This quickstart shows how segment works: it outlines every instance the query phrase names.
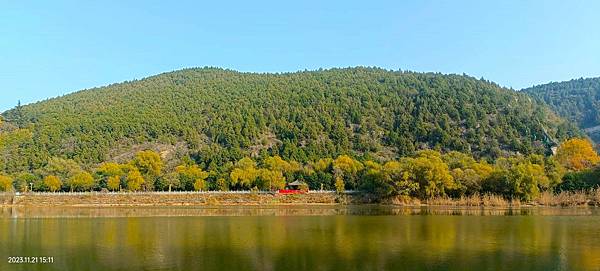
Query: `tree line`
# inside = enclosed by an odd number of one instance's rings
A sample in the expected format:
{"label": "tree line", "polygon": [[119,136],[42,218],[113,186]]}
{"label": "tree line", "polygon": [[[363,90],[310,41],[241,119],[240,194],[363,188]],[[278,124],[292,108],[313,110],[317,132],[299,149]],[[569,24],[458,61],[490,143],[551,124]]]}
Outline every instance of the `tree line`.
{"label": "tree line", "polygon": [[479,193],[490,193],[513,199],[534,200],[542,191],[570,191],[594,188],[599,185],[597,165],[600,159],[589,140],[576,138],[564,142],[558,147],[556,155],[545,157],[537,154],[512,156],[497,159],[493,164],[483,160],[478,160],[467,154],[454,151],[443,153],[433,150],[421,150],[411,156],[379,163],[371,160],[359,160],[347,155],[341,155],[335,158],[322,158],[305,164],[290,160],[285,160],[278,156],[268,156],[258,161],[245,157],[218,170],[209,170],[202,167],[189,158],[171,170],[165,170],[165,163],[157,152],[148,150],[137,153],[133,159],[126,163],[105,162],[88,172],[73,160],[58,158],[50,159],[45,167],[32,173],[0,174],[0,190],[7,191],[91,191],[107,190],[114,191],[168,191],[247,190],[251,189],[264,190],[283,189],[289,182],[300,180],[313,190],[357,190],[376,195],[380,197],[407,196],[423,199],[440,196],[457,197]]}

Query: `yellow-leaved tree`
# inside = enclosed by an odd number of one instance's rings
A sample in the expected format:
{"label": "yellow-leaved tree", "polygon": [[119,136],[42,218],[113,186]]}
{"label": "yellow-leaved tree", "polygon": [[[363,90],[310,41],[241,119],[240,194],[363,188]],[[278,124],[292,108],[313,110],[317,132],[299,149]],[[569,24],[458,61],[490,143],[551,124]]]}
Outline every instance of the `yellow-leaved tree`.
{"label": "yellow-leaved tree", "polygon": [[193,186],[194,186],[195,191],[203,191],[207,189],[207,187],[205,179],[199,178],[200,179],[196,179]]}
{"label": "yellow-leaved tree", "polygon": [[331,158],[323,158],[321,159],[320,159],[312,165],[315,171],[319,171],[324,172],[328,170],[332,164],[333,163],[333,159]]}
{"label": "yellow-leaved tree", "polygon": [[336,192],[341,193],[343,193],[345,190],[345,184],[342,178],[343,177],[338,176],[336,177],[335,178],[335,184]]}
{"label": "yellow-leaved tree", "polygon": [[279,156],[273,156],[271,157],[267,157],[264,162],[268,169],[272,170],[273,171],[279,171],[283,173],[292,173],[298,171],[302,169],[302,167],[299,163],[294,161],[288,162],[284,160]]}
{"label": "yellow-leaved tree", "polygon": [[145,190],[154,190],[155,183],[161,175],[164,164],[161,157],[159,153],[151,150],[145,150],[137,153],[131,164],[136,167],[144,179],[143,186]]}
{"label": "yellow-leaved tree", "polygon": [[332,163],[334,171],[334,177],[336,180],[335,186],[338,191],[342,181],[345,187],[349,187],[351,189],[355,189],[357,185],[356,186],[356,181],[358,177],[358,172],[364,168],[363,164],[347,155],[339,155]]}
{"label": "yellow-leaved tree", "polygon": [[50,175],[48,176],[46,176],[43,180],[44,185],[52,192],[55,192],[61,188],[62,184],[62,182],[58,176]]}
{"label": "yellow-leaved tree", "polygon": [[0,191],[5,191],[5,192],[14,190],[13,189],[13,178],[12,178],[9,176],[4,175],[0,175]]}
{"label": "yellow-leaved tree", "polygon": [[116,191],[116,190],[120,189],[121,181],[121,177],[117,175],[115,176],[111,176],[107,178],[107,188],[112,191]]}
{"label": "yellow-leaved tree", "polygon": [[164,164],[160,156],[157,152],[150,150],[146,151],[142,151],[137,153],[132,163],[138,168],[141,174],[152,176],[160,176]]}
{"label": "yellow-leaved tree", "polygon": [[592,144],[589,140],[585,139],[578,138],[574,138],[564,142],[559,146],[557,150],[556,157],[557,161],[567,169],[577,171],[592,167],[600,162],[600,158],[594,149]]}
{"label": "yellow-leaved tree", "polygon": [[439,196],[446,196],[446,191],[456,188],[456,185],[447,164],[443,161],[439,152],[431,150],[418,151],[414,158],[409,158],[401,159],[401,161],[405,163],[404,167],[408,169],[405,174],[409,174],[411,176],[406,180],[410,179],[419,184],[419,197],[424,198]]}
{"label": "yellow-leaved tree", "polygon": [[258,177],[259,171],[256,167],[256,163],[250,158],[246,157],[247,158],[243,158],[236,163],[235,167],[230,174],[231,184],[235,186],[238,186],[245,189],[249,188],[253,186],[256,179]]}
{"label": "yellow-leaved tree", "polygon": [[229,186],[226,179],[224,178],[219,178],[216,183],[217,187],[218,190],[223,191],[227,191],[229,190]]}
{"label": "yellow-leaved tree", "polygon": [[125,174],[124,169],[127,169],[127,167],[116,163],[108,162],[102,164],[96,169],[96,173],[103,178],[106,182],[107,189],[114,191],[120,189],[121,181],[121,177]]}
{"label": "yellow-leaved tree", "polygon": [[197,165],[181,165],[176,167],[176,171],[180,184],[184,189],[189,190],[193,189],[197,191],[206,190],[206,179],[209,175],[209,173],[203,170]]}
{"label": "yellow-leaved tree", "polygon": [[72,192],[73,191],[84,191],[91,190],[95,183],[94,184],[94,179],[92,175],[87,172],[83,171],[82,171],[78,173],[77,173],[70,178],[69,181],[69,186]]}
{"label": "yellow-leaved tree", "polygon": [[259,176],[262,181],[263,181],[260,186],[261,189],[275,190],[276,189],[282,189],[284,188],[286,183],[286,179],[281,171],[277,170],[261,169],[259,171]]}
{"label": "yellow-leaved tree", "polygon": [[127,176],[126,180],[127,184],[127,188],[131,191],[136,191],[140,190],[145,181],[144,177],[142,175],[137,169],[132,169],[134,170],[130,170]]}

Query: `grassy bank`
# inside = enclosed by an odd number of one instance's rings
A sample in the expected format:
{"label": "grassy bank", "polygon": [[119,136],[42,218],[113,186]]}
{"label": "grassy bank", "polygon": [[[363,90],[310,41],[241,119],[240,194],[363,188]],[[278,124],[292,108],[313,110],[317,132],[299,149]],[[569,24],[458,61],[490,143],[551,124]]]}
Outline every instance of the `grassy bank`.
{"label": "grassy bank", "polygon": [[74,193],[38,193],[16,194],[2,194],[0,197],[0,205],[11,206],[175,206],[240,205],[289,205],[296,204],[300,205],[321,204],[337,204],[347,200],[334,192],[313,193],[298,195],[285,195],[273,193],[238,192],[136,192],[110,193],[88,192],[76,192]]}
{"label": "grassy bank", "polygon": [[381,199],[367,193],[350,193],[340,194],[333,192],[312,192],[307,194],[287,195],[274,193],[242,192],[171,192],[109,193],[89,192],[67,193],[58,193],[0,194],[0,205],[7,206],[221,206],[253,205],[258,206],[281,205],[334,205],[377,204],[407,206],[431,206],[502,207],[541,206],[600,206],[600,189],[588,191],[552,193],[548,192],[542,193],[536,200],[529,202],[522,202],[518,200],[513,200],[490,194],[465,196],[460,198],[439,197],[422,200],[410,197],[397,197]]}
{"label": "grassy bank", "polygon": [[424,200],[420,200],[415,198],[399,197],[383,201],[386,203],[398,205],[407,205],[411,206],[416,205],[439,206],[472,206],[495,207],[509,207],[532,206],[559,206],[563,207],[576,206],[600,206],[600,189],[587,191],[565,192],[556,193],[544,192],[536,199],[529,202],[523,202],[517,199],[508,199],[492,194],[464,196],[459,198],[437,197]]}

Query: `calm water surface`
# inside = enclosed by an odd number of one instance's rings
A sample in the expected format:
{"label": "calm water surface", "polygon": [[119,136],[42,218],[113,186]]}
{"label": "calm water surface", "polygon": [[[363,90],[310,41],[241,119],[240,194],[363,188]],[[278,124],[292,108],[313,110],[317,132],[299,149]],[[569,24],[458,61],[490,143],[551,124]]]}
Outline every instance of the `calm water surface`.
{"label": "calm water surface", "polygon": [[[0,255],[5,258],[0,261],[0,270],[600,270],[600,210],[592,208],[570,209],[522,209],[514,210],[395,208],[361,206],[337,208],[325,207],[235,208],[16,208],[0,208]],[[7,264],[7,256],[53,256],[53,264]]]}

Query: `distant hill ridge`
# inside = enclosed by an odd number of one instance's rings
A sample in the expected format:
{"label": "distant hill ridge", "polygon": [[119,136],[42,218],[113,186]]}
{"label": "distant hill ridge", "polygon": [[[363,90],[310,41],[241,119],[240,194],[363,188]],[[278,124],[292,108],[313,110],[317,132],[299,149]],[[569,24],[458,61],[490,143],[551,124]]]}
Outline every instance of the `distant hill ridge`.
{"label": "distant hill ridge", "polygon": [[584,129],[595,142],[600,142],[600,77],[595,78],[584,78],[561,82],[555,82],[536,86],[529,88],[523,89],[524,92],[547,104],[554,110],[563,117],[577,124],[580,128]]}

